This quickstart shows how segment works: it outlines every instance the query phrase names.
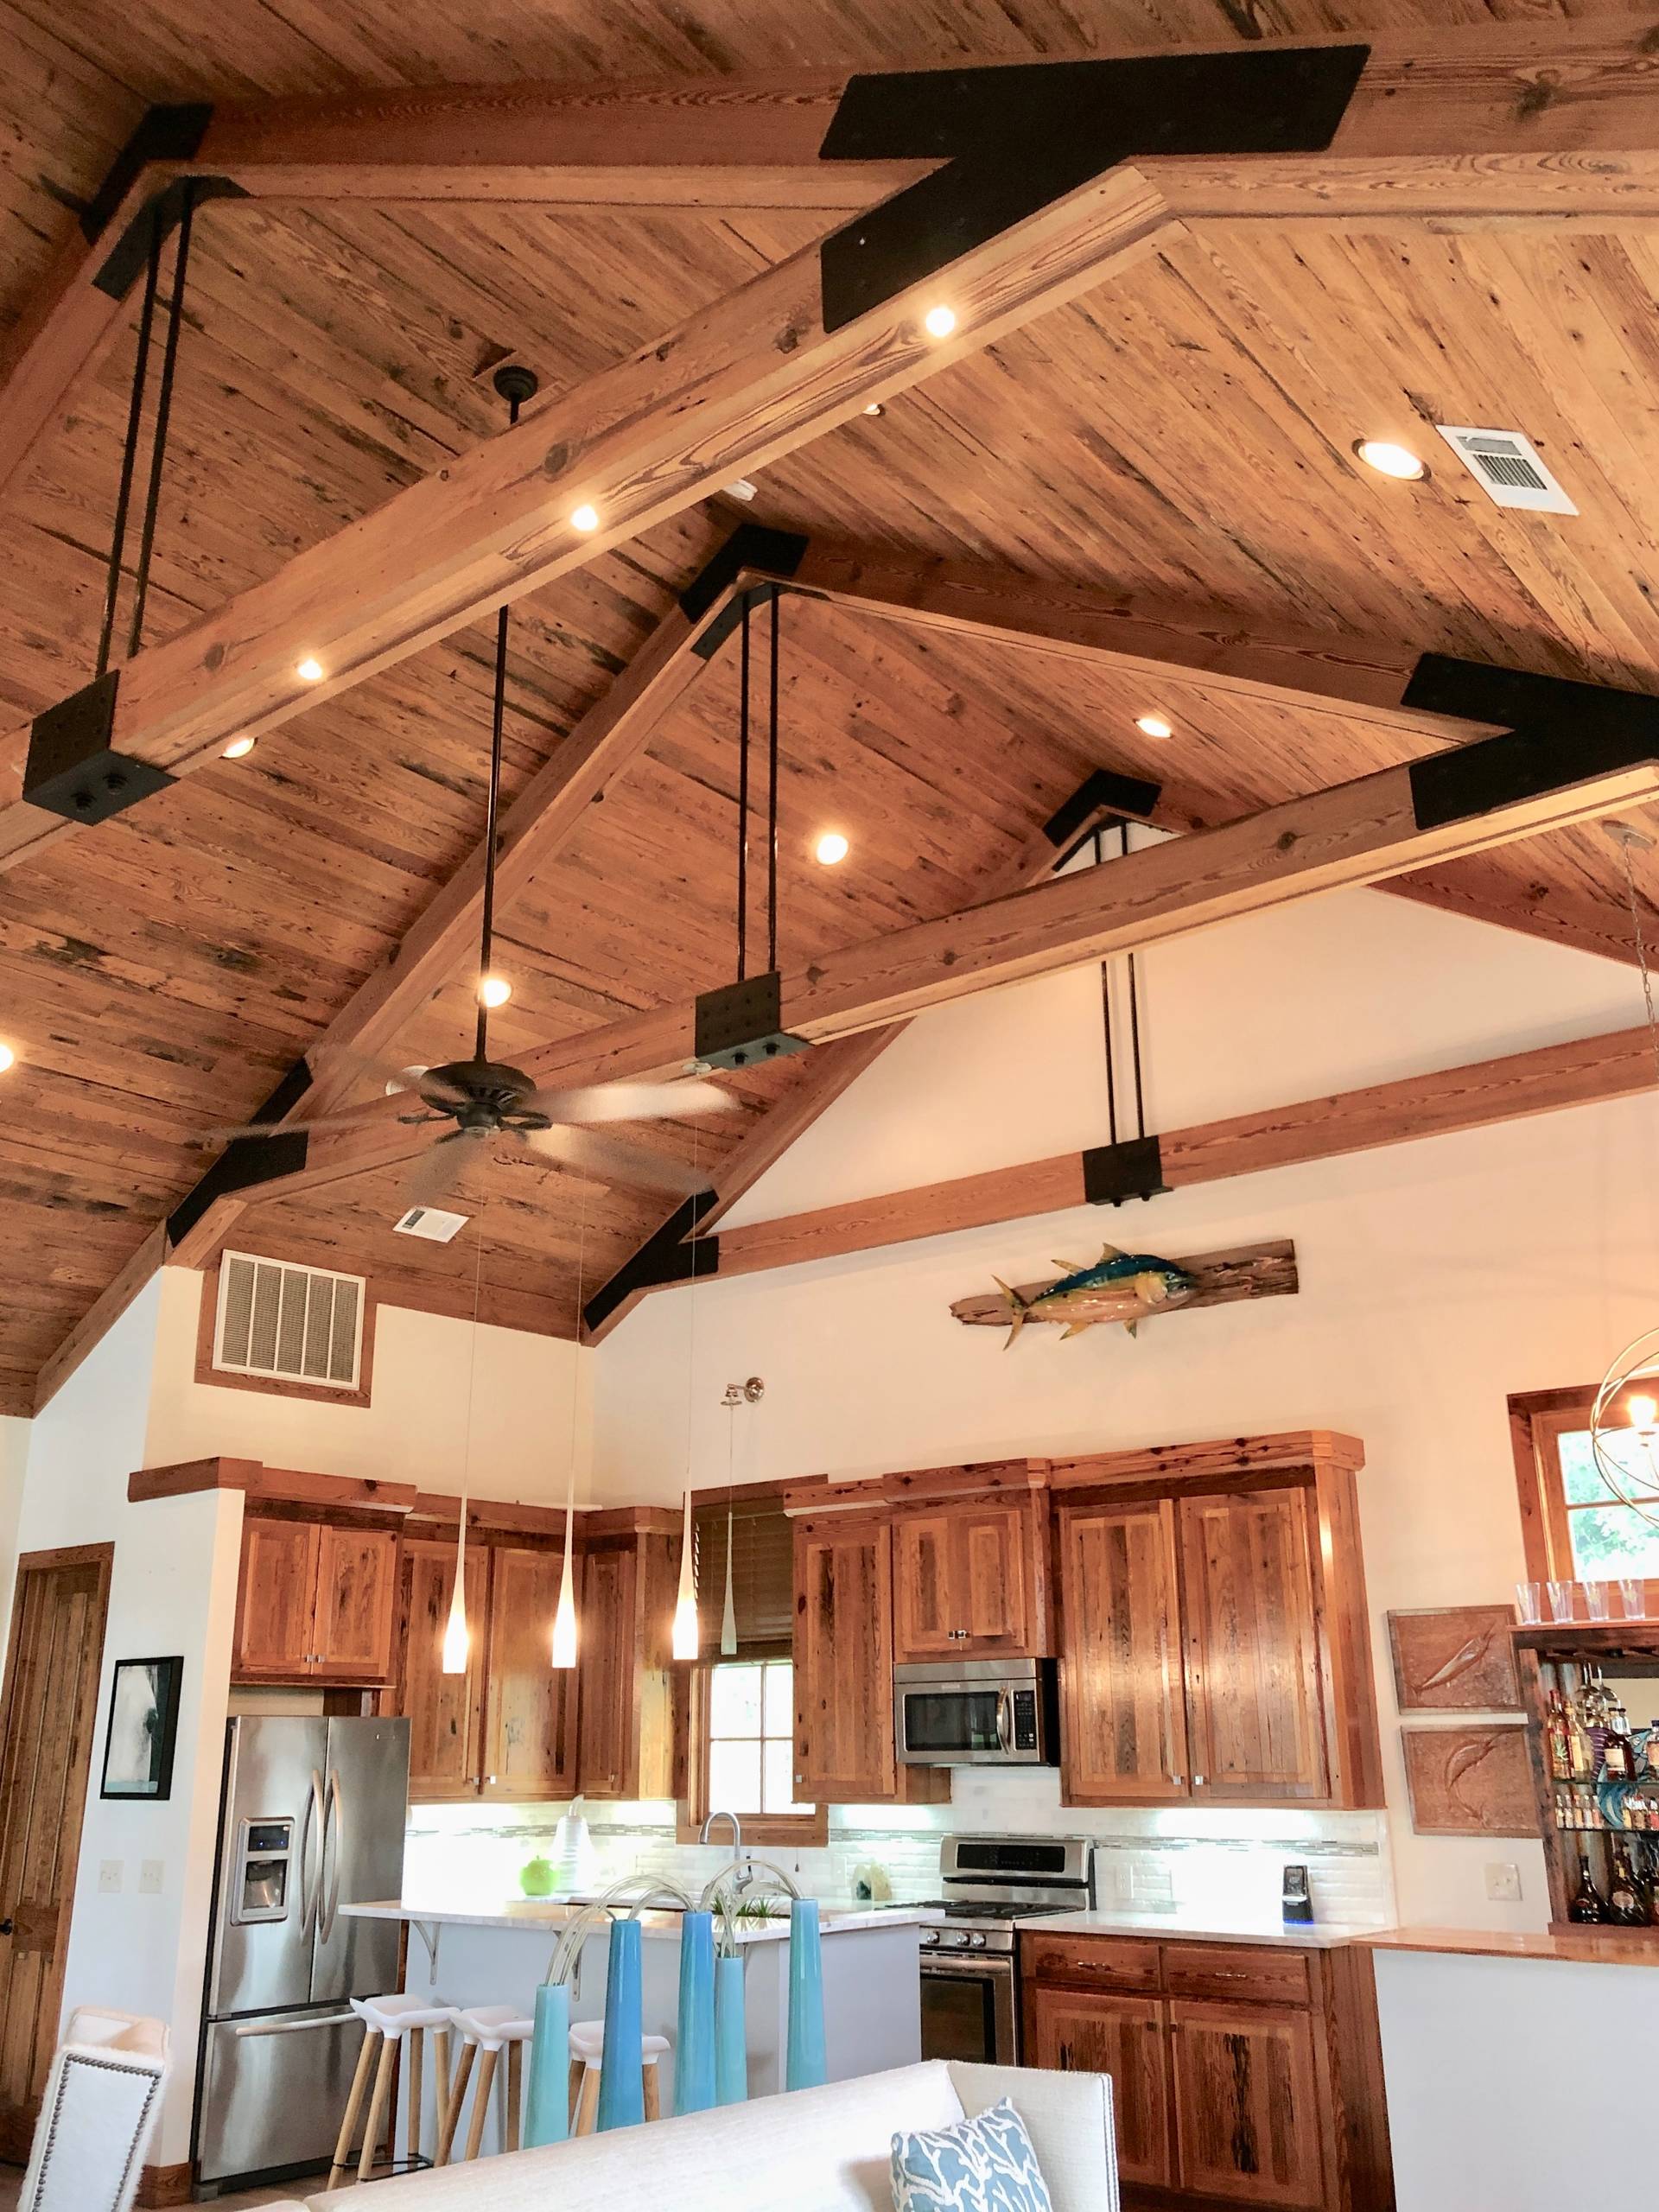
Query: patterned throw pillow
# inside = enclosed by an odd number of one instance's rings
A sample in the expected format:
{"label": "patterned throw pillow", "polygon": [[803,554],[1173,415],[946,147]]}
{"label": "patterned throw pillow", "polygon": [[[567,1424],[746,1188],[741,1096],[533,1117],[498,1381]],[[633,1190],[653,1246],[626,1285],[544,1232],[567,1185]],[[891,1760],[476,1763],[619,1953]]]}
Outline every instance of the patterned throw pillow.
{"label": "patterned throw pillow", "polygon": [[982,2114],[943,2129],[894,2135],[892,2148],[893,2212],[1053,2212],[1027,2127],[1012,2102],[1006,2097]]}

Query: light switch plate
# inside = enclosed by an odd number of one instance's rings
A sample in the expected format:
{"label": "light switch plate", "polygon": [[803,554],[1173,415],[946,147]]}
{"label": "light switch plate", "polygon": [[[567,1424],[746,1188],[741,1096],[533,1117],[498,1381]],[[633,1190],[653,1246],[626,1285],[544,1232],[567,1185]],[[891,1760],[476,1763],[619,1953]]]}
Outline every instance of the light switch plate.
{"label": "light switch plate", "polygon": [[1519,1867],[1512,1863],[1489,1863],[1485,1868],[1485,1887],[1489,1901],[1509,1902],[1519,1901],[1522,1894]]}
{"label": "light switch plate", "polygon": [[99,1893],[105,1894],[120,1893],[123,1886],[124,1862],[119,1859],[103,1859],[99,1864],[98,1885]]}
{"label": "light switch plate", "polygon": [[141,1863],[138,1886],[140,1894],[156,1895],[161,1893],[163,1886],[164,1862],[155,1859],[145,1859]]}

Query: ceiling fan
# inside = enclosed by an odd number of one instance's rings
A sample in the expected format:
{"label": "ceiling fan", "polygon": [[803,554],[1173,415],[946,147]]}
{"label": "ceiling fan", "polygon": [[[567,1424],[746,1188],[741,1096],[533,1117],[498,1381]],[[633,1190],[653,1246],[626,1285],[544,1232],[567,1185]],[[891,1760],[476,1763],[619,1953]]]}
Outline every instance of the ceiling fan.
{"label": "ceiling fan", "polygon": [[[605,1183],[690,1196],[707,1187],[708,1175],[677,1158],[632,1142],[598,1135],[587,1125],[693,1116],[737,1109],[737,1098],[713,1082],[683,1077],[658,1083],[619,1081],[596,1086],[539,1090],[526,1072],[489,1054],[489,1004],[484,993],[493,949],[508,616],[505,605],[499,611],[474,1051],[470,1058],[424,1068],[397,1068],[357,1058],[355,1065],[381,1078],[388,1091],[409,1091],[415,1109],[397,1117],[407,1124],[450,1127],[417,1159],[404,1192],[410,1205],[433,1205],[455,1188],[470,1165],[484,1157],[540,1159]],[[529,371],[504,365],[494,379],[516,422],[519,406],[537,387]],[[308,1131],[361,1125],[370,1116],[385,1116],[377,1103],[304,1123]],[[275,1125],[269,1122],[210,1133],[219,1142],[270,1135]]]}

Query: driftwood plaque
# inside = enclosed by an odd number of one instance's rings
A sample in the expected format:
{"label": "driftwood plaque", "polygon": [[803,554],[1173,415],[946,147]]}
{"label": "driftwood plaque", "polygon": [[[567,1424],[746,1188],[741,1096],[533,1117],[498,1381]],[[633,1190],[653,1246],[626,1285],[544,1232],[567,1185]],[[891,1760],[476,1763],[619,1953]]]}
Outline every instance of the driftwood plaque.
{"label": "driftwood plaque", "polygon": [[[1166,1308],[1167,1316],[1239,1300],[1297,1294],[1299,1283],[1294,1241],[1286,1239],[1185,1257],[1171,1255],[1176,1264],[1198,1279],[1198,1287],[1192,1295]],[[950,1310],[959,1321],[969,1325],[1009,1327],[1010,1312],[1007,1300],[995,1290],[955,1301]],[[1020,1298],[1033,1300],[1057,1279],[1052,1275],[1046,1281],[1014,1287]],[[1069,1321],[1065,1313],[1052,1316],[1038,1309],[1027,1317],[1031,1321]],[[1147,1319],[1165,1319],[1165,1313],[1154,1308]]]}
{"label": "driftwood plaque", "polygon": [[1531,1836],[1539,1834],[1539,1812],[1523,1724],[1497,1723],[1484,1726],[1419,1727],[1402,1730],[1413,1828],[1417,1834]]}
{"label": "driftwood plaque", "polygon": [[1515,1615],[1509,1605],[1490,1605],[1440,1609],[1390,1611],[1388,1617],[1398,1707],[1402,1713],[1434,1710],[1520,1711],[1522,1703],[1510,1640]]}

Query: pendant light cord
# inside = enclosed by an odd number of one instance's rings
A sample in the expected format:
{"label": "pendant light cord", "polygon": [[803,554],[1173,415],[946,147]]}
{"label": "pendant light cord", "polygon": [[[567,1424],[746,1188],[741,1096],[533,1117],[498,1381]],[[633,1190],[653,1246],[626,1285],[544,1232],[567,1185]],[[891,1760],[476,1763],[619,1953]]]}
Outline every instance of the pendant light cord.
{"label": "pendant light cord", "polygon": [[769,727],[768,750],[768,973],[776,972],[779,965],[778,907],[779,846],[779,592],[773,588],[770,601]]}
{"label": "pendant light cord", "polygon": [[[509,629],[509,607],[505,603],[498,609],[493,701],[491,759],[484,848],[485,868],[480,918],[480,941],[474,1058],[480,1063],[487,1059],[488,1007],[484,996],[484,984],[489,973],[494,926],[495,881],[500,779],[504,746],[505,677]],[[509,397],[509,428],[517,427],[522,402],[516,393]]]}
{"label": "pendant light cord", "polygon": [[1656,1018],[1655,999],[1634,878],[1631,849],[1635,839],[1628,833],[1618,837],[1622,854],[1624,874],[1643,989],[1650,1047],[1655,1063],[1656,1077],[1659,1078],[1659,1019]]}
{"label": "pendant light cord", "polygon": [[461,1571],[466,1531],[467,1510],[470,1485],[470,1467],[481,1295],[481,1279],[484,1248],[484,1211],[480,1211],[475,1262],[472,1337],[470,1352],[460,1523],[457,1555],[457,1588],[461,1586]]}
{"label": "pendant light cord", "polygon": [[747,861],[748,824],[751,798],[751,753],[750,705],[752,653],[751,601],[746,594],[742,609],[740,636],[740,742],[736,901],[737,905],[737,981],[746,980],[748,906]]}

